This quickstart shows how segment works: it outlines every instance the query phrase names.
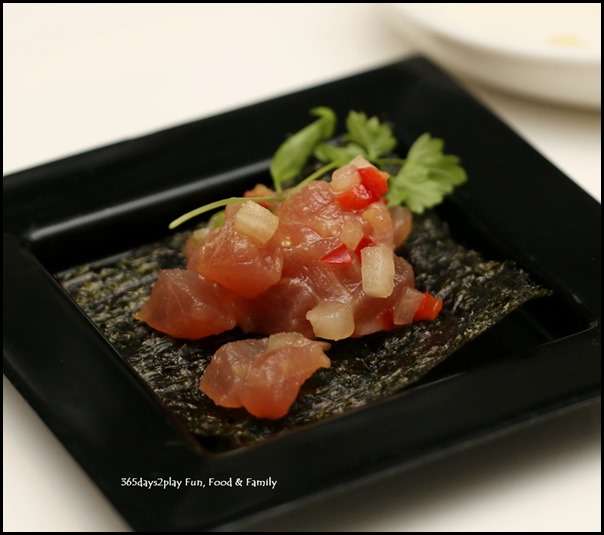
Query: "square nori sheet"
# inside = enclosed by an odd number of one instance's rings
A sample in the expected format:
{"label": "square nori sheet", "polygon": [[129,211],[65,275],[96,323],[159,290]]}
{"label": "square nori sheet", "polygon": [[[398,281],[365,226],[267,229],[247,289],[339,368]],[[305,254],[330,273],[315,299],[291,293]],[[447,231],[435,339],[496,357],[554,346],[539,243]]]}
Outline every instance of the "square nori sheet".
{"label": "square nori sheet", "polygon": [[547,291],[532,282],[526,273],[509,262],[484,261],[479,254],[456,243],[450,236],[446,225],[433,212],[415,219],[413,232],[401,252],[414,266],[417,288],[440,296],[444,301],[443,311],[434,322],[420,322],[389,332],[334,343],[328,354],[332,361],[332,368],[320,370],[303,385],[300,395],[285,418],[274,421],[256,419],[242,409],[225,409],[217,406],[198,389],[199,379],[215,351],[226,342],[249,337],[237,330],[193,342],[177,340],[154,331],[133,317],[149,295],[160,269],[184,266],[181,248],[190,232],[181,232],[161,241],[134,249],[116,259],[76,267],[57,275],[62,285],[121,355],[159,397],[208,447],[221,451],[240,447],[297,426],[346,411],[392,395],[416,381],[466,343],[473,339],[531,298],[547,295]]}

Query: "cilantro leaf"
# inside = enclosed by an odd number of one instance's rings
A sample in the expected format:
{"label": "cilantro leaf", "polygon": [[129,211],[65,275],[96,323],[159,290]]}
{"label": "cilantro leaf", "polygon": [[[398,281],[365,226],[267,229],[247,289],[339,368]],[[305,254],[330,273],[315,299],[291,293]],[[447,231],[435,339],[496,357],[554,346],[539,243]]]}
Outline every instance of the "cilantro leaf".
{"label": "cilantro leaf", "polygon": [[381,123],[377,117],[368,118],[365,113],[352,111],[348,115],[346,124],[348,132],[346,138],[351,144],[355,144],[364,149],[367,158],[371,161],[375,161],[382,155],[390,152],[396,147],[396,141],[391,129],[387,124]]}
{"label": "cilantro leaf", "polygon": [[314,156],[321,161],[326,163],[333,162],[337,164],[340,167],[348,164],[351,160],[360,155],[366,157],[365,151],[359,146],[351,143],[343,147],[322,143],[314,150]]}
{"label": "cilantro leaf", "polygon": [[336,115],[332,109],[325,107],[318,107],[311,110],[311,114],[316,115],[318,119],[291,136],[278,148],[271,162],[270,171],[277,192],[282,192],[283,184],[297,177],[301,174],[306,163],[318,144],[322,141],[333,136],[336,124]]}
{"label": "cilantro leaf", "polygon": [[467,180],[466,172],[459,164],[459,157],[443,154],[444,142],[425,133],[418,138],[409,150],[407,158],[398,173],[390,179],[387,197],[389,206],[405,204],[415,213],[422,213],[426,208],[430,208],[442,202],[445,195],[451,192],[454,188]]}

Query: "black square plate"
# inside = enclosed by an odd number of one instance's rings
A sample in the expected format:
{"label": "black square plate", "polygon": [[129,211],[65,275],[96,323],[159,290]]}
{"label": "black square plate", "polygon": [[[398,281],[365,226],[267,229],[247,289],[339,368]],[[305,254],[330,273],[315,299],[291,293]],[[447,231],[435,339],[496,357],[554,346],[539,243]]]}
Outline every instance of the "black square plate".
{"label": "black square plate", "polygon": [[[600,395],[600,205],[428,61],[416,58],[273,100],[68,158],[4,178],[4,372],[135,529],[185,531],[235,527],[243,518],[411,461],[556,409]],[[208,452],[171,414],[60,287],[52,274],[81,262],[106,257],[165,236],[167,221],[196,205],[240,192],[266,174],[270,157],[286,133],[307,124],[309,108],[319,105],[332,106],[341,117],[351,108],[385,116],[396,125],[396,136],[406,145],[426,130],[446,140],[448,152],[460,155],[471,179],[441,209],[457,239],[495,259],[511,258],[555,292],[546,305],[525,307],[466,350],[462,359],[454,355],[438,375],[381,402],[289,432],[246,448],[219,454]],[[144,489],[134,484],[139,478],[158,480],[227,480],[233,478],[276,479],[278,488],[241,486],[214,488],[190,486]],[[488,358],[471,359],[479,351]]]}

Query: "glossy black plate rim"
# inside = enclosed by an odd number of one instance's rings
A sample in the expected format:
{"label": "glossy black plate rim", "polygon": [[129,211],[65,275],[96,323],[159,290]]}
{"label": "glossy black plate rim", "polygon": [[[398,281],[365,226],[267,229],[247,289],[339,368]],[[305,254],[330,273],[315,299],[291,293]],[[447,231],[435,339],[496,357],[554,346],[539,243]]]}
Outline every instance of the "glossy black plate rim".
{"label": "glossy black plate rim", "polygon": [[[241,519],[368,476],[559,408],[600,395],[600,205],[425,59],[414,58],[346,79],[34,168],[4,178],[4,340],[4,372],[129,522],[136,530],[189,531],[235,526]],[[586,321],[586,329],[529,351],[403,393],[366,408],[289,432],[251,447],[219,455],[210,455],[160,403],[56,282],[50,272],[115,250],[116,234],[123,249],[165,234],[165,222],[191,207],[191,196],[222,197],[267,170],[268,160],[284,133],[306,123],[308,109],[319,104],[332,106],[341,114],[352,108],[388,116],[398,127],[397,134],[405,144],[427,129],[447,140],[449,150],[462,156],[473,180],[450,201],[501,254],[515,259],[575,307]],[[243,487],[219,488],[144,489],[122,485],[122,477],[186,479],[271,478],[278,481],[276,489]],[[570,219],[559,218],[560,212],[581,214]]]}

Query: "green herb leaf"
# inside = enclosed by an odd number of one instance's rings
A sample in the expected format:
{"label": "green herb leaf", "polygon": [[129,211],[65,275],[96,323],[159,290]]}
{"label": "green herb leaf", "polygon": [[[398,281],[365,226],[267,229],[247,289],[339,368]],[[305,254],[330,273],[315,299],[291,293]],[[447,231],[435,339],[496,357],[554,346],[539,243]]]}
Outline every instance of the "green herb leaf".
{"label": "green herb leaf", "polygon": [[334,111],[326,107],[318,107],[311,110],[311,114],[320,118],[291,136],[281,145],[275,154],[270,166],[271,175],[277,192],[283,191],[283,185],[301,174],[306,163],[320,142],[333,136],[336,124],[336,116]]}
{"label": "green herb leaf", "polygon": [[363,148],[369,161],[375,162],[382,155],[390,152],[396,147],[396,139],[393,134],[391,128],[386,124],[381,123],[377,117],[368,118],[365,113],[352,111],[348,114],[347,121],[347,125],[348,133],[346,138],[349,142],[357,145]]}
{"label": "green herb leaf", "polygon": [[346,165],[354,158],[360,155],[366,157],[365,151],[359,146],[351,143],[346,146],[342,147],[322,143],[317,146],[314,152],[314,156],[322,162],[331,163],[335,163],[339,167]]}
{"label": "green herb leaf", "polygon": [[414,212],[421,213],[426,209],[441,203],[445,195],[451,192],[455,187],[464,183],[468,179],[465,170],[460,166],[458,157],[443,154],[444,142],[425,133],[416,140],[410,149],[406,159],[399,172],[389,180],[389,189],[387,196],[389,206],[405,204]]}

